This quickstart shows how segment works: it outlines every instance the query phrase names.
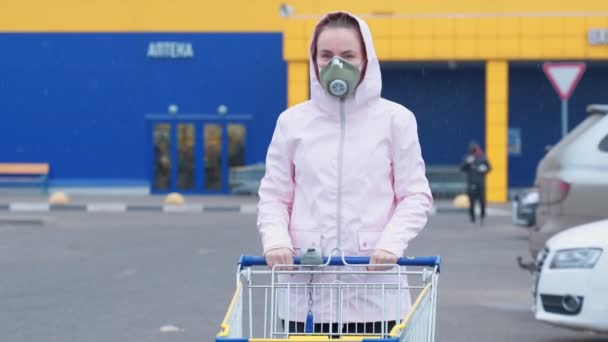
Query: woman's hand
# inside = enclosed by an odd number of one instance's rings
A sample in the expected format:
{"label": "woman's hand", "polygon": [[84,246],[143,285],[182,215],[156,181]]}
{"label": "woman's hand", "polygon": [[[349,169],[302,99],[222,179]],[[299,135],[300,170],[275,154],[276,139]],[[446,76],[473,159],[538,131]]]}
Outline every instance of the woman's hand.
{"label": "woman's hand", "polygon": [[[267,265],[271,268],[276,265],[281,264],[292,265],[294,256],[293,252],[289,248],[281,247],[282,248],[277,248],[269,250],[264,255],[266,259]],[[287,269],[292,269],[291,267]]]}
{"label": "woman's hand", "polygon": [[[393,264],[393,265],[397,262],[398,258],[397,256],[387,251],[379,249],[375,249],[370,258],[370,264]],[[381,271],[390,269],[394,266],[368,266],[368,270],[373,271]]]}

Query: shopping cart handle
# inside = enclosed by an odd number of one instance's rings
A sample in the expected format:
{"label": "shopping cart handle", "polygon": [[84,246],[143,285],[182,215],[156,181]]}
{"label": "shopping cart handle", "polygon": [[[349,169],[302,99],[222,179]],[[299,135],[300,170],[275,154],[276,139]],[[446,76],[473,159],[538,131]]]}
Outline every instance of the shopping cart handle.
{"label": "shopping cart handle", "polygon": [[[401,266],[424,266],[435,267],[439,270],[441,262],[441,256],[429,256],[427,257],[403,257],[398,259],[397,264]],[[238,263],[243,267],[258,266],[263,266],[267,264],[264,256],[252,256],[242,255]],[[370,256],[346,256],[344,258],[347,264],[356,265],[366,265],[370,263]],[[329,265],[334,266],[341,266],[345,265],[341,257],[337,256],[332,256]],[[300,257],[296,256],[294,259],[294,264],[300,264]],[[328,257],[323,257],[323,262],[327,264]]]}

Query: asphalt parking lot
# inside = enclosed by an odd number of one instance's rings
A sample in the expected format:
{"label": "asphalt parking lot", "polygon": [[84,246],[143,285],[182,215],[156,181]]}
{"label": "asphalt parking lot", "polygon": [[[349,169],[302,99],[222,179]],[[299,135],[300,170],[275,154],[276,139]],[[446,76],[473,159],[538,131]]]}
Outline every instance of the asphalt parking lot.
{"label": "asphalt parking lot", "polygon": [[[4,213],[0,225],[0,300],[0,329],[3,341],[208,341],[214,338],[235,286],[235,263],[240,254],[260,254],[260,245],[255,226],[255,215],[251,213],[221,212],[206,213],[128,212],[122,213],[50,212],[46,213]],[[427,227],[409,248],[408,255],[440,254],[443,259],[439,288],[436,341],[604,341],[608,338],[554,327],[535,321],[531,313],[530,276],[516,266],[515,257],[526,253],[526,230],[512,226],[507,212],[498,210],[486,220],[484,227],[470,224],[464,212],[438,213],[431,218]]]}

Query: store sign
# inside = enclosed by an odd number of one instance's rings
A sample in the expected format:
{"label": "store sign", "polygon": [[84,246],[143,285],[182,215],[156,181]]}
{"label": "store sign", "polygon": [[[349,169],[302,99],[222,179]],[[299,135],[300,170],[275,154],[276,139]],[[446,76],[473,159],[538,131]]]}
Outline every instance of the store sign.
{"label": "store sign", "polygon": [[593,29],[588,31],[588,41],[590,45],[608,45],[608,29]]}
{"label": "store sign", "polygon": [[522,145],[521,128],[509,128],[508,131],[508,149],[509,155],[519,156],[522,152]]}
{"label": "store sign", "polygon": [[155,42],[150,42],[148,46],[147,55],[148,58],[154,58],[177,59],[188,59],[194,57],[194,53],[192,45],[190,42],[182,42],[160,41]]}

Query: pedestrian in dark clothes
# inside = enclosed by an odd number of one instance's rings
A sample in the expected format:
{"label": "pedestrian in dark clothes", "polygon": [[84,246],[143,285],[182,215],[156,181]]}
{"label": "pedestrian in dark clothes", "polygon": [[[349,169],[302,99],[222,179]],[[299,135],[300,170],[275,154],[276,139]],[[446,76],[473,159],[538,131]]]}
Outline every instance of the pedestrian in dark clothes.
{"label": "pedestrian in dark clothes", "polygon": [[469,198],[469,213],[471,222],[476,222],[475,208],[476,202],[479,202],[481,210],[480,223],[482,224],[485,217],[486,202],[485,193],[486,188],[485,183],[486,174],[491,171],[491,166],[478,143],[472,141],[469,145],[469,152],[465,157],[460,170],[466,174],[467,188],[467,194]]}

